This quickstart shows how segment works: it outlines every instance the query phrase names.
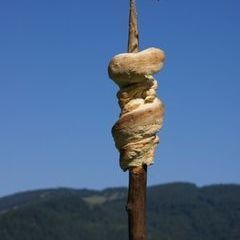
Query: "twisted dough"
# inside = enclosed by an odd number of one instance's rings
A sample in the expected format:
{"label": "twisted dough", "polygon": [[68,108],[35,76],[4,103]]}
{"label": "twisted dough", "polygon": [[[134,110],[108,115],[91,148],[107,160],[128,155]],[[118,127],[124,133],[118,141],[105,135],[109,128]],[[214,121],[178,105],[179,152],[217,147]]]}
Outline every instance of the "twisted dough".
{"label": "twisted dough", "polygon": [[116,146],[120,153],[120,166],[125,171],[130,168],[153,164],[153,160],[155,147],[159,142],[159,139],[156,134],[162,126],[164,109],[162,102],[156,97],[157,81],[151,76],[162,68],[164,60],[164,53],[162,50],[155,48],[149,48],[149,49],[136,53],[126,53],[117,55],[111,60],[108,68],[109,76],[120,88],[119,92],[117,94],[121,111],[120,118],[115,124],[112,129],[112,134],[114,138]]}

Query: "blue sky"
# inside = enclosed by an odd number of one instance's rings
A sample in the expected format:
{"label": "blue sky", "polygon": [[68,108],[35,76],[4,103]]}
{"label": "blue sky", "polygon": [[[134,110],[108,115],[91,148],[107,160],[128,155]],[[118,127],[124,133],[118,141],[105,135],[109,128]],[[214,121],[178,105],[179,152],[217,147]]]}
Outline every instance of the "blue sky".
{"label": "blue sky", "polygon": [[[116,97],[118,88],[107,76],[107,65],[113,55],[126,51],[127,43],[128,11],[128,0],[77,1],[51,0],[34,1],[30,0],[0,0],[0,196],[29,189],[64,186],[78,188],[94,188],[99,189],[115,186],[127,186],[128,174],[121,171],[118,162],[118,154],[111,136],[111,127],[118,118],[119,110]],[[240,183],[240,111],[239,107],[240,99],[240,27],[240,0],[160,0],[159,2],[151,0],[137,0],[138,8],[141,50],[151,46],[163,48],[167,57],[164,69],[156,76],[160,85],[158,92],[166,107],[164,126],[160,133],[161,142],[155,157],[155,165],[149,168],[148,185],[177,181],[193,182],[199,185],[219,183]]]}

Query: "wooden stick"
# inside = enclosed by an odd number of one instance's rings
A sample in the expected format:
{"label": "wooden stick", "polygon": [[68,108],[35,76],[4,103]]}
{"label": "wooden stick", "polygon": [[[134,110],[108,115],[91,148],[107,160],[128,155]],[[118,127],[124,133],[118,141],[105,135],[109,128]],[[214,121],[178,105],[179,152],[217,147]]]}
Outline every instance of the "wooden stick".
{"label": "wooden stick", "polygon": [[120,88],[117,95],[121,111],[119,119],[114,125],[112,129],[112,134],[117,148],[120,154],[120,166],[124,171],[129,170],[129,185],[128,200],[126,208],[128,213],[129,236],[129,240],[147,240],[146,227],[146,200],[147,178],[147,166],[153,164],[153,160],[155,148],[159,141],[159,139],[156,135],[162,126],[164,108],[162,102],[156,96],[157,82],[151,75],[157,72],[162,68],[164,59],[164,52],[156,48],[150,48],[143,51],[139,52],[139,40],[136,5],[136,0],[130,0],[129,28],[128,47],[128,53],[119,54],[112,58],[109,64],[108,69],[109,76]]}
{"label": "wooden stick", "polygon": [[[129,240],[147,240],[146,231],[146,199],[147,177],[147,166],[143,166],[145,167],[141,167],[129,169],[129,183],[128,200],[126,208],[128,213]],[[139,52],[139,37],[137,19],[136,3],[135,0],[130,0],[129,28],[128,51],[130,53]]]}
{"label": "wooden stick", "polygon": [[127,206],[128,216],[129,238],[129,240],[145,240],[147,239],[146,232],[146,197],[147,175],[147,166],[143,167],[135,168],[129,170],[129,184],[128,201]]}
{"label": "wooden stick", "polygon": [[138,30],[137,17],[136,4],[135,0],[130,0],[130,6],[129,23],[129,29],[128,46],[128,52],[131,53],[138,52],[139,50],[139,34]]}

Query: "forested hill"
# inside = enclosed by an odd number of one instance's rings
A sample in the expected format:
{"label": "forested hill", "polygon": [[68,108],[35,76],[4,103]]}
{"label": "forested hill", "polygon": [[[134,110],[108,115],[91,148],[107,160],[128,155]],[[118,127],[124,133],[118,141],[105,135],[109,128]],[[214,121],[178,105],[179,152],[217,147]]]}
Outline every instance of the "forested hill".
{"label": "forested hill", "polygon": [[[65,189],[67,188],[59,188],[25,192],[2,198],[0,198],[0,240],[127,240],[127,215],[125,211],[125,206],[127,194],[127,189],[123,188],[114,188],[101,191]],[[240,240],[240,185],[218,185],[199,188],[192,184],[178,183],[149,187],[148,192],[148,240]]]}

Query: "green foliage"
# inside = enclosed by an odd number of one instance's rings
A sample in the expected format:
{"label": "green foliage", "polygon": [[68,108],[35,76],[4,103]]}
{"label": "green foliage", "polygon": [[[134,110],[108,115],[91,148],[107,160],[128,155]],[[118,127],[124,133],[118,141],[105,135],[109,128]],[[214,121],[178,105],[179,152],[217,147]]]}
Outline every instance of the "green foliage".
{"label": "green foliage", "polygon": [[[69,189],[51,189],[21,193],[0,199],[0,240],[106,240],[119,240],[128,239],[127,230],[127,213],[124,211],[127,197],[127,190],[123,188],[115,188],[102,191],[77,190]],[[151,187],[148,190],[148,240],[240,240],[240,185],[219,185],[199,188],[192,184],[177,183],[175,184],[168,184]]]}

